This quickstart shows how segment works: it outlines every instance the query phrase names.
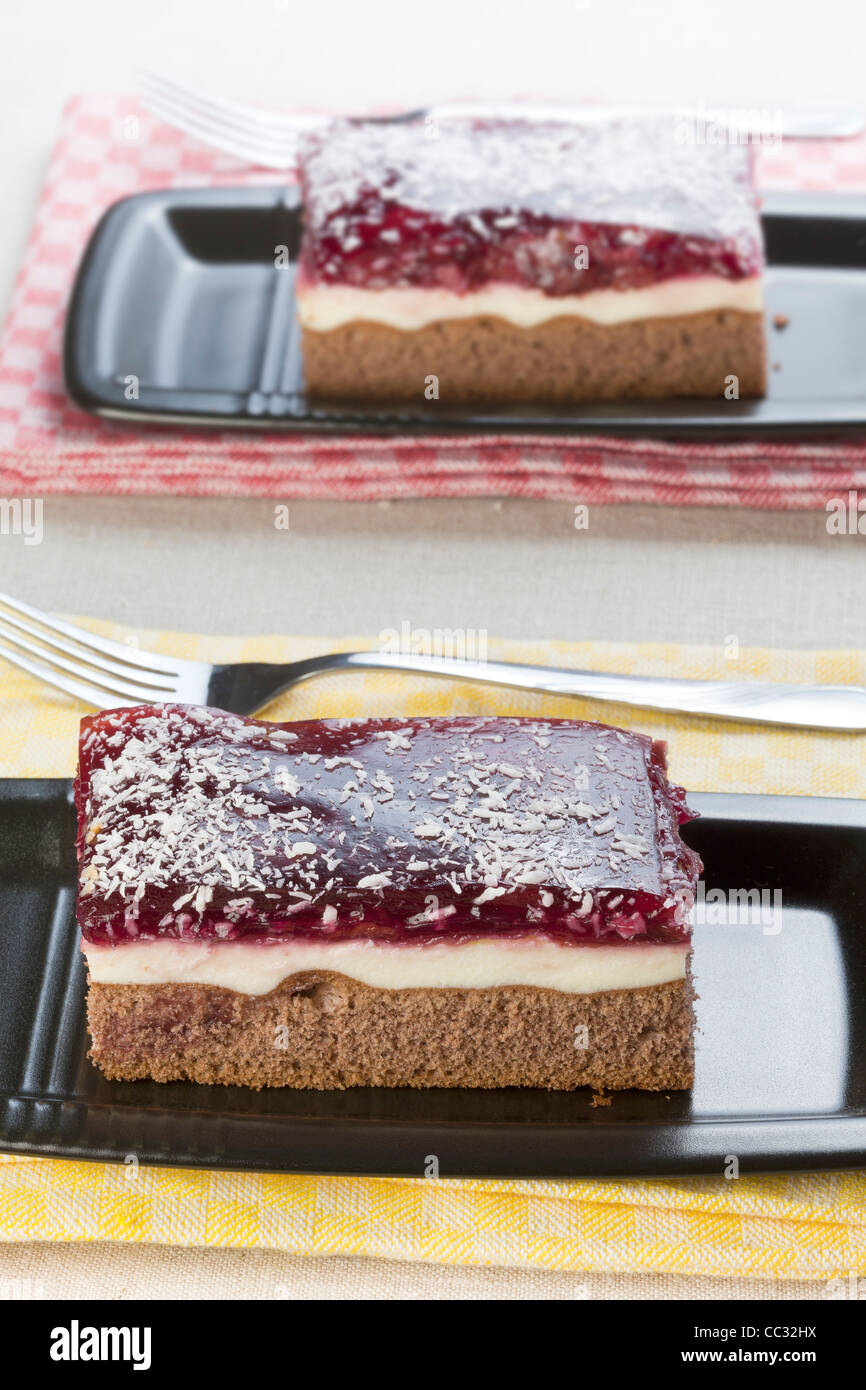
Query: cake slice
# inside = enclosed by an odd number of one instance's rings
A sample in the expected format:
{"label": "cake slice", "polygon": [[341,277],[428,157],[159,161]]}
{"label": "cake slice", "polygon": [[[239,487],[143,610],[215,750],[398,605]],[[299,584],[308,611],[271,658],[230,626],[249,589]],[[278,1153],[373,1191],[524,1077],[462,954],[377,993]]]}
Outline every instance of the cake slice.
{"label": "cake slice", "polygon": [[335,123],[325,132],[305,136],[300,159],[305,223],[296,289],[308,392],[314,396],[401,400],[561,402],[622,397],[731,396],[736,376],[738,396],[762,395],[766,385],[762,236],[748,146],[682,143],[672,114],[551,122],[449,120],[434,128],[425,123]]}
{"label": "cake slice", "polygon": [[82,721],[78,782],[79,919],[89,975],[88,1012],[94,1061],[108,1077],[326,1089],[353,1086],[686,1088],[692,1083],[692,1005],[689,915],[701,861],[680,839],[679,824],[690,817],[682,790],[667,782],[663,746],[641,735],[580,721],[482,717],[266,723],[198,707],[167,705],[102,712]]}

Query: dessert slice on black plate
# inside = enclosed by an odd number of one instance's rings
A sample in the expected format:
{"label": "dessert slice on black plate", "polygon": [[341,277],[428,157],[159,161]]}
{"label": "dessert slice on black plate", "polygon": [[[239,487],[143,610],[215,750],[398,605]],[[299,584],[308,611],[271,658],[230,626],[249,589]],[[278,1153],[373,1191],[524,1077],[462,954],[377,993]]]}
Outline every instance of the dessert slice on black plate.
{"label": "dessert slice on black plate", "polygon": [[431,130],[425,123],[340,123],[304,139],[301,162],[305,228],[297,284],[307,388],[312,396],[422,400],[433,376],[442,401],[562,402],[623,397],[723,396],[735,375],[740,396],[763,395],[766,383],[762,236],[748,146],[683,143],[672,114],[608,117],[555,122],[450,120]]}
{"label": "dessert slice on black plate", "polygon": [[76,796],[79,815],[79,916],[89,973],[89,1021],[95,1061],[107,1076],[327,1089],[357,1086],[686,1088],[692,1083],[692,1005],[689,914],[701,861],[680,839],[679,824],[690,818],[682,790],[667,782],[663,746],[645,737],[589,722],[510,718],[382,719],[271,724],[196,707],[167,705],[110,711],[83,720]]}

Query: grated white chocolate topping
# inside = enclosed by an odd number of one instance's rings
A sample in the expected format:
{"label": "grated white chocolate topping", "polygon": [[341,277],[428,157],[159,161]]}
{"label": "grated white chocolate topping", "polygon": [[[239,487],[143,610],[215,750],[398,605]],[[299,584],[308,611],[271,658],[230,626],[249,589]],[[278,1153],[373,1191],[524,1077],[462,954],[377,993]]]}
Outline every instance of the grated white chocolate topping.
{"label": "grated white chocolate topping", "polygon": [[437,139],[426,139],[424,127],[416,123],[334,123],[327,132],[302,138],[306,221],[316,231],[347,239],[355,235],[351,219],[340,217],[374,188],[383,198],[446,220],[496,208],[503,222],[523,211],[564,221],[646,227],[740,243],[749,250],[760,241],[749,148],[735,144],[704,146],[678,140],[674,114],[662,112],[641,117],[535,122],[511,121],[479,125],[465,120],[441,121]]}

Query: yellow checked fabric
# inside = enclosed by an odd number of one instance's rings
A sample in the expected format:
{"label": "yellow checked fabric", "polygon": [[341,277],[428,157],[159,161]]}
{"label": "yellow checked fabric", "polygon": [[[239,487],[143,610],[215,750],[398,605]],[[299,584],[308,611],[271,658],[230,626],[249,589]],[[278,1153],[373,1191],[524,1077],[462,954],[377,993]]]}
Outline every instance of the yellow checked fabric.
{"label": "yellow checked fabric", "polygon": [[[866,1174],[857,1172],[756,1178],[635,1181],[485,1181],[234,1174],[23,1158],[0,1156],[0,1238],[8,1240],[117,1240],[161,1244],[253,1247],[307,1254],[358,1254],[440,1262],[593,1271],[650,1271],[700,1275],[846,1279],[866,1276]],[[866,797],[866,738],[779,730],[645,713],[617,707],[383,673],[321,678],[281,697],[266,711],[271,718],[465,713],[536,714],[599,718],[668,739],[672,777],[692,789]],[[491,642],[490,657],[538,663],[670,675],[866,684],[866,654],[849,652],[798,653],[742,650],[735,661],[719,649],[678,646]],[[74,770],[79,707],[0,665],[3,741],[0,751],[0,776],[69,776]],[[129,633],[98,624],[100,632],[167,653],[217,661],[291,659],[327,650],[333,644],[310,638],[209,639],[175,634]],[[368,647],[360,637],[340,645]]]}

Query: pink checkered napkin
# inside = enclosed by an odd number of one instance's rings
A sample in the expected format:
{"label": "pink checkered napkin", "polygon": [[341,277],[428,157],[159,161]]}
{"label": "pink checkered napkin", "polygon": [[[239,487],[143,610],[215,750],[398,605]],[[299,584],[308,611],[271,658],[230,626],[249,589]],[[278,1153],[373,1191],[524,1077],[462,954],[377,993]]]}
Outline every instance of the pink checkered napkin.
{"label": "pink checkered napkin", "polygon": [[[600,503],[624,501],[787,509],[824,508],[828,498],[866,489],[866,443],[677,443],[575,436],[553,438],[488,436],[371,439],[178,431],[160,426],[143,430],[101,422],[75,409],[64,395],[61,376],[61,346],[66,304],[79,257],[96,221],[110,204],[128,194],[157,188],[275,183],[281,176],[239,166],[233,158],[205,148],[143,112],[134,100],[85,94],[68,104],[0,345],[0,495],[43,495],[62,492],[336,498],[358,500],[422,496],[515,496]],[[841,141],[793,142],[760,151],[759,177],[762,187],[826,191],[866,191],[866,138]]]}

